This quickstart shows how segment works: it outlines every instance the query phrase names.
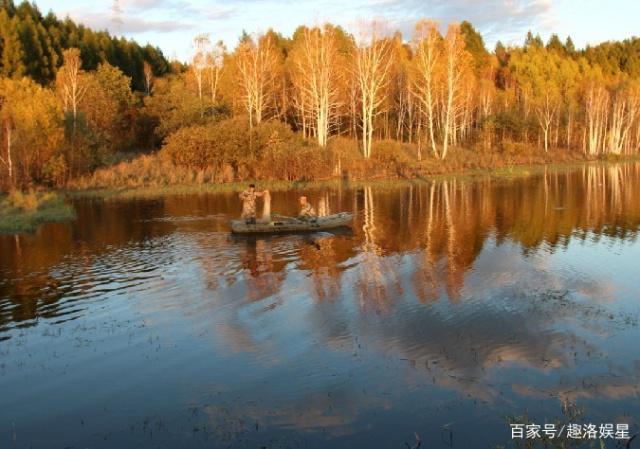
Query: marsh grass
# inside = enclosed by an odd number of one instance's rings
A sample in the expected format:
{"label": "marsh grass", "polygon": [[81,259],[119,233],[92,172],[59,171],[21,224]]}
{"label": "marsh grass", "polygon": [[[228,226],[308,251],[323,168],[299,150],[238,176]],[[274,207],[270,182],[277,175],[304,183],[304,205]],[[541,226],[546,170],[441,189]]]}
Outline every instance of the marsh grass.
{"label": "marsh grass", "polygon": [[[272,187],[273,191],[312,183],[321,185],[329,180],[334,184],[347,180],[351,182],[366,181],[391,181],[427,178],[438,176],[463,175],[493,171],[502,172],[505,176],[523,172],[520,168],[541,165],[583,162],[589,159],[581,152],[560,150],[545,154],[532,147],[526,147],[515,152],[503,151],[482,151],[465,148],[456,148],[446,160],[440,160],[428,152],[418,157],[416,145],[385,141],[376,142],[372,159],[364,159],[360,154],[356,140],[337,138],[332,141],[320,161],[309,157],[302,162],[297,161],[295,171],[290,167],[291,161],[276,160],[265,155],[233,165],[227,163],[208,165],[195,165],[171,159],[164,150],[153,154],[142,155],[95,171],[69,181],[66,188],[75,191],[105,191],[100,196],[127,195],[129,190],[140,190],[141,196],[176,193],[216,192],[233,189],[234,181],[263,183]],[[309,149],[301,145],[299,158]],[[288,167],[283,173],[282,163]]]}
{"label": "marsh grass", "polygon": [[66,204],[62,197],[58,194],[51,192],[28,191],[26,192],[15,190],[0,198],[0,234],[12,234],[24,232],[31,232],[37,229],[39,225],[49,222],[57,222],[71,220],[75,218],[75,211],[70,205]]}
{"label": "marsh grass", "polygon": [[124,176],[120,177],[112,172],[98,173],[93,180],[85,179],[74,183],[64,192],[71,197],[109,199],[150,199],[173,195],[181,195],[238,192],[244,189],[250,183],[255,183],[258,189],[267,189],[273,192],[281,192],[291,190],[302,190],[336,188],[357,190],[367,186],[372,186],[379,190],[391,190],[413,186],[419,186],[428,183],[455,179],[462,182],[482,179],[501,180],[506,181],[549,173],[559,173],[574,170],[589,164],[603,164],[616,163],[621,161],[582,161],[568,160],[568,161],[544,164],[518,165],[490,168],[470,168],[459,171],[425,174],[417,173],[408,177],[389,177],[355,178],[348,176],[338,176],[327,179],[306,181],[262,180],[248,180],[240,182],[215,182],[193,175],[188,175],[186,171],[178,174],[168,175],[171,179],[158,176],[151,176],[152,182],[145,182],[142,174],[139,178],[127,168],[123,168]]}

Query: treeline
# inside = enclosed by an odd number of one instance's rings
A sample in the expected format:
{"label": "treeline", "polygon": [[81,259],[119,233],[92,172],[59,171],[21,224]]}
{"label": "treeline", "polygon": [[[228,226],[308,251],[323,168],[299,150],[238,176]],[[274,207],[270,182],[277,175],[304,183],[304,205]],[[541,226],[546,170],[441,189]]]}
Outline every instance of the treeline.
{"label": "treeline", "polygon": [[[640,42],[637,38],[577,50],[569,37],[563,42],[555,35],[546,43],[530,32],[521,47],[506,47],[499,42],[491,53],[480,35],[468,21],[443,27],[431,20],[420,20],[412,35],[404,38],[373,22],[352,35],[338,26],[301,27],[289,38],[271,30],[257,37],[243,33],[236,47],[230,50],[207,35],[196,35],[190,64],[159,67],[153,57],[139,59],[143,74],[127,72],[123,61],[95,56],[119,53],[89,50],[90,35],[107,45],[137,45],[55,19],[50,13],[44,20],[35,8],[25,3],[17,7],[5,1],[2,12],[10,21],[58,24],[43,31],[41,36],[55,42],[60,28],[85,31],[68,33],[56,62],[47,73],[47,56],[37,57],[21,71],[5,71],[0,84],[1,141],[0,168],[6,174],[3,186],[36,183],[63,185],[82,176],[87,181],[97,169],[129,159],[132,154],[161,150],[155,155],[102,170],[94,179],[128,184],[178,182],[217,182],[238,179],[315,179],[361,168],[419,172],[429,165],[483,158],[483,165],[517,160],[518,155],[563,158],[570,154],[585,158],[637,153],[640,142],[640,89],[638,55]],[[2,60],[10,53],[3,37]]]}
{"label": "treeline", "polygon": [[100,63],[108,63],[118,68],[131,79],[133,89],[143,91],[145,87],[145,62],[150,65],[152,71],[157,77],[166,74],[169,70],[169,64],[159,48],[150,45],[142,46],[133,41],[115,37],[104,31],[94,31],[69,19],[60,20],[51,12],[44,16],[35,5],[25,1],[16,6],[12,0],[0,0],[0,75],[11,78],[28,77],[42,85],[47,85],[54,81],[58,69],[63,63],[63,50],[71,48],[79,48],[85,70],[95,70]]}
{"label": "treeline", "polygon": [[290,39],[271,31],[255,38],[244,35],[236,49],[228,54],[220,44],[212,46],[207,36],[197,36],[194,42],[196,50],[189,70],[179,82],[194,85],[203,118],[221,104],[234,115],[246,114],[250,127],[272,118],[286,122],[322,147],[326,147],[330,136],[343,135],[360,140],[364,158],[372,156],[372,140],[383,139],[417,144],[418,158],[428,152],[441,159],[445,158],[451,146],[479,146],[490,148],[497,144],[534,144],[547,151],[552,148],[577,149],[592,154],[634,152],[640,142],[638,123],[638,51],[640,43],[637,39],[576,51],[570,38],[563,44],[555,34],[546,45],[539,37],[529,33],[522,47],[506,48],[499,42],[493,53],[487,51],[482,38],[469,22],[449,25],[444,35],[435,21],[423,20],[418,22],[410,41],[405,41],[398,33],[390,35],[373,22],[363,33],[355,36],[331,25],[315,28],[300,27]]}

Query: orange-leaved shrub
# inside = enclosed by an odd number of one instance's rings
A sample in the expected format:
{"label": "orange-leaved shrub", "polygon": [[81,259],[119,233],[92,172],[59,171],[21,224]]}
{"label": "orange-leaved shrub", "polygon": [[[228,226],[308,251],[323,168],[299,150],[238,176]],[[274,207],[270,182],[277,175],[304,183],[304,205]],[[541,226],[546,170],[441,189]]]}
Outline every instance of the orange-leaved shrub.
{"label": "orange-leaved shrub", "polygon": [[182,128],[168,136],[160,152],[160,157],[172,161],[176,166],[199,170],[210,170],[221,173],[231,167],[236,179],[315,179],[331,173],[331,159],[329,153],[292,131],[289,125],[276,121],[264,122],[249,129],[247,118],[238,117],[210,124],[193,126]]}

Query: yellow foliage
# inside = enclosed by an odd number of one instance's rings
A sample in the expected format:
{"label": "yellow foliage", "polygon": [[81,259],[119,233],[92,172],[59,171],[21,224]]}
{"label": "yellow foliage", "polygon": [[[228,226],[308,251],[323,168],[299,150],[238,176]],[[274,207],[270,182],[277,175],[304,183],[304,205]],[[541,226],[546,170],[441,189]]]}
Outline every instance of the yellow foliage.
{"label": "yellow foliage", "polygon": [[19,80],[0,79],[0,95],[4,100],[2,107],[2,115],[5,120],[10,120],[12,128],[12,159],[16,184],[24,184],[34,180],[42,180],[42,169],[45,162],[51,158],[59,147],[64,137],[62,126],[62,111],[56,98],[51,90],[44,88],[27,78]]}

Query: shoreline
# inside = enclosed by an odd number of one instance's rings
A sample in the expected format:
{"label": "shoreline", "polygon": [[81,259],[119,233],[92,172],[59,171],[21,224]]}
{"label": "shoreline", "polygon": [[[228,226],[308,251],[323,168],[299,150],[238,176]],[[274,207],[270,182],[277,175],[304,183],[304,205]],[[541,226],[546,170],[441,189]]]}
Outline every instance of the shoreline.
{"label": "shoreline", "polygon": [[254,180],[237,181],[225,183],[199,183],[150,186],[93,188],[75,189],[61,189],[56,191],[72,199],[98,199],[105,200],[150,199],[159,198],[164,196],[225,193],[242,191],[249,183],[255,183],[258,188],[276,192],[301,189],[317,189],[341,187],[348,189],[356,189],[369,186],[396,188],[405,185],[413,185],[450,179],[475,180],[485,177],[501,180],[524,178],[542,173],[546,170],[570,170],[589,165],[627,163],[640,161],[638,155],[613,159],[580,160],[560,161],[544,163],[516,164],[505,167],[462,169],[444,173],[430,174],[421,174],[411,177],[376,177],[366,180],[338,176],[322,180],[300,181],[270,180],[266,181]]}
{"label": "shoreline", "polygon": [[[636,162],[640,160],[638,156],[611,159],[557,161],[545,163],[517,164],[505,167],[462,169],[445,173],[417,175],[413,177],[375,177],[367,180],[338,177],[323,180],[303,181],[259,181],[247,180],[242,182],[163,185],[159,186],[64,189],[38,193],[44,200],[34,208],[24,209],[3,204],[0,216],[0,235],[11,235],[36,231],[40,225],[55,222],[63,222],[73,220],[76,215],[72,204],[68,204],[67,200],[83,199],[104,201],[149,200],[170,196],[231,193],[240,191],[253,181],[260,189],[267,189],[274,193],[290,190],[339,188],[348,189],[358,189],[367,186],[392,189],[454,179],[464,181],[475,181],[480,179],[505,180],[519,179],[539,175],[546,170],[569,171],[592,165],[604,165]],[[7,201],[8,196],[0,197],[0,203]]]}
{"label": "shoreline", "polygon": [[54,192],[29,192],[25,194],[19,192],[0,197],[0,235],[12,235],[35,232],[41,224],[70,221],[76,219],[76,212],[72,205],[68,204],[60,193]]}

